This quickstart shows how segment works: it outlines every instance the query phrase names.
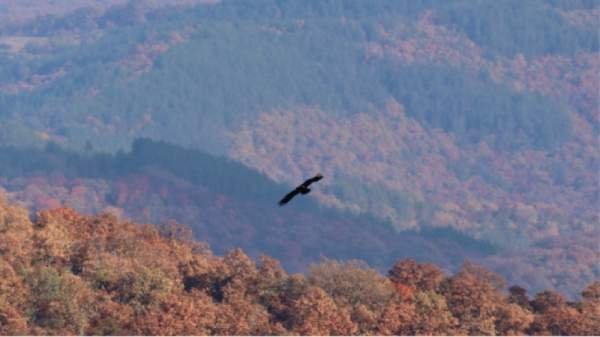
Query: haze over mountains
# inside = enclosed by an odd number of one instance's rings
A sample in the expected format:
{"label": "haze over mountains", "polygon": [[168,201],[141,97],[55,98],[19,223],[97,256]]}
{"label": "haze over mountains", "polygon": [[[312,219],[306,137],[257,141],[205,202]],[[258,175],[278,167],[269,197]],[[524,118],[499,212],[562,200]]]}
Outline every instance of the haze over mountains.
{"label": "haze over mountains", "polygon": [[[290,270],[302,270],[322,257],[363,259],[376,268],[387,268],[402,256],[433,262],[453,272],[468,257],[535,291],[550,288],[574,297],[589,283],[600,278],[599,216],[598,207],[600,58],[598,54],[599,1],[372,1],[129,1],[57,1],[46,8],[27,1],[3,1],[0,8],[0,183],[11,200],[22,202],[34,210],[65,205],[87,213],[108,211],[143,222],[166,223],[173,221],[190,225],[199,240],[207,241],[218,254],[239,246],[253,256],[266,251]],[[275,204],[287,189],[320,170],[326,177],[310,195],[281,210]]]}

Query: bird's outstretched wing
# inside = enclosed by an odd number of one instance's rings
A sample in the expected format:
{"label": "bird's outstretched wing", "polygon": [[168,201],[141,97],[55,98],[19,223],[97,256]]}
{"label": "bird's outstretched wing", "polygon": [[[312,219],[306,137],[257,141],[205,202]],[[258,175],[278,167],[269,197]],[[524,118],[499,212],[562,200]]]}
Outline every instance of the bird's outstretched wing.
{"label": "bird's outstretched wing", "polygon": [[320,173],[315,176],[306,180],[301,186],[307,187],[311,184],[320,180],[324,177],[322,176]]}
{"label": "bird's outstretched wing", "polygon": [[299,193],[306,194],[310,192],[309,185],[313,183],[322,179],[323,177],[319,172],[317,175],[313,177],[308,179],[300,185],[286,195],[280,200],[278,204],[281,206],[285,205],[287,203],[292,199]]}
{"label": "bird's outstretched wing", "polygon": [[284,196],[278,203],[281,206],[285,205],[287,203],[298,194],[300,193],[300,189],[298,188],[296,188]]}

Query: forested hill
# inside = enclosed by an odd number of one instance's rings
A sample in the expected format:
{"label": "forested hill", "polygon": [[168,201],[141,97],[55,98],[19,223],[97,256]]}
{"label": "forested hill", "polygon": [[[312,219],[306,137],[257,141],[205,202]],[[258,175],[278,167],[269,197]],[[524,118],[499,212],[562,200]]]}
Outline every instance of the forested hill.
{"label": "forested hill", "polygon": [[[84,212],[97,212],[109,206],[139,220],[159,222],[169,218],[192,225],[217,248],[245,242],[251,255],[263,244],[245,237],[318,237],[319,249],[272,243],[268,251],[286,248],[289,259],[278,255],[286,266],[308,253],[301,265],[318,255],[346,257],[361,251],[360,246],[379,247],[366,259],[375,266],[387,266],[393,254],[409,254],[396,239],[407,233],[452,233],[472,243],[466,252],[425,237],[416,245],[431,245],[434,256],[452,255],[448,267],[464,256],[478,256],[485,265],[536,291],[552,287],[576,297],[581,288],[600,277],[600,252],[594,239],[600,235],[598,172],[600,168],[600,110],[599,1],[591,0],[472,1],[394,0],[277,0],[53,1],[51,6],[28,0],[4,0],[0,5],[0,145],[13,145],[16,152],[29,147],[39,163],[5,164],[2,185],[15,199],[36,207],[53,207],[66,203]],[[251,230],[243,224],[258,224],[263,214],[275,214],[265,202],[318,170],[327,177],[306,200],[299,200],[296,212],[286,208],[264,232]],[[149,165],[140,149],[127,154],[134,140],[143,137],[176,145],[153,144],[163,166]],[[326,245],[340,236],[334,228],[349,228],[346,245]],[[51,155],[55,143],[78,154]],[[202,179],[220,170],[232,173],[232,178]],[[172,158],[195,157],[188,166]],[[193,150],[222,156],[214,160]],[[425,250],[414,248],[415,257]],[[344,227],[335,221],[353,223]],[[22,172],[27,167],[40,171]]]}
{"label": "forested hill", "polygon": [[262,111],[299,105],[315,105],[338,115],[375,109],[392,97],[406,105],[410,116],[425,124],[452,132],[461,138],[475,140],[494,134],[502,147],[522,146],[553,147],[568,139],[571,130],[566,108],[541,98],[533,91],[513,92],[507,84],[491,81],[485,68],[474,73],[454,68],[452,59],[434,63],[435,68],[418,64],[399,65],[391,58],[375,59],[369,53],[373,45],[392,46],[400,37],[422,37],[416,20],[429,11],[435,10],[434,27],[449,27],[459,37],[464,36],[480,46],[492,59],[520,55],[535,57],[546,55],[567,56],[598,50],[595,32],[573,25],[560,11],[590,7],[586,1],[529,2],[505,1],[492,7],[467,1],[375,1],[368,5],[358,1],[252,1],[232,1],[181,9],[169,7],[157,9],[138,0],[103,11],[90,9],[73,11],[62,17],[50,16],[3,29],[0,41],[3,45],[0,87],[4,126],[0,136],[3,142],[30,142],[39,137],[60,139],[72,146],[82,148],[87,140],[104,149],[126,148],[135,136],[150,136],[223,154],[228,142],[222,131],[238,126]]}
{"label": "forested hill", "polygon": [[91,217],[63,208],[41,212],[31,221],[26,210],[10,204],[0,197],[0,334],[5,335],[342,335],[524,335],[595,335],[600,328],[597,318],[600,294],[600,282],[593,283],[581,290],[582,300],[570,302],[556,292],[546,291],[530,296],[524,288],[515,285],[508,289],[500,276],[472,263],[466,263],[456,274],[448,275],[436,266],[407,259],[391,265],[386,276],[358,261],[341,262],[328,260],[312,265],[307,274],[288,274],[275,259],[265,256],[255,262],[241,250],[233,250],[222,256],[215,256],[206,246],[190,237],[188,231],[178,226],[163,228],[162,232],[151,226],[120,221],[109,214]]}
{"label": "forested hill", "polygon": [[221,254],[235,248],[242,248],[254,257],[260,254],[268,254],[279,259],[289,271],[301,271],[322,257],[365,260],[374,267],[384,268],[400,257],[411,257],[436,262],[448,270],[455,270],[467,256],[475,260],[489,255],[495,251],[491,244],[480,242],[453,230],[427,230],[420,233],[413,231],[396,232],[390,225],[370,217],[346,214],[335,209],[321,206],[312,197],[299,197],[286,207],[277,207],[277,201],[288,192],[290,187],[278,184],[261,174],[234,161],[170,144],[143,139],[134,142],[130,151],[113,154],[79,154],[52,144],[43,149],[27,149],[10,146],[0,147],[0,186],[4,187],[10,199],[23,202],[33,211],[66,206],[91,214],[105,212],[142,222],[154,222],[167,227],[174,223],[180,223],[190,226],[196,238],[209,244],[214,251]]}

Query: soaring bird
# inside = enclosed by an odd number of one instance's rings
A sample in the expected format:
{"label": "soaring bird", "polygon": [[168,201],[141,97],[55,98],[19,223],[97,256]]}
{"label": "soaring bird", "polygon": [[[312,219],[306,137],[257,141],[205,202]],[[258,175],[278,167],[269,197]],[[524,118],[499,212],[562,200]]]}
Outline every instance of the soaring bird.
{"label": "soaring bird", "polygon": [[319,173],[313,177],[308,179],[300,185],[293,190],[287,194],[280,200],[278,204],[281,206],[285,205],[287,203],[298,194],[308,194],[311,190],[309,187],[309,185],[322,179],[324,177]]}

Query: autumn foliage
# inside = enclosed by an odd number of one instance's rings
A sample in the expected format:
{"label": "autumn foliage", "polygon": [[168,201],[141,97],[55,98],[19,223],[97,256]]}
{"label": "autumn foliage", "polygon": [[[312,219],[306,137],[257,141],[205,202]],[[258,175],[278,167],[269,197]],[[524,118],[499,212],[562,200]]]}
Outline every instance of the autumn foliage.
{"label": "autumn foliage", "polygon": [[[595,240],[598,236],[597,177],[599,154],[597,141],[599,77],[600,60],[598,53],[582,51],[569,55],[490,55],[489,51],[469,38],[467,34],[440,23],[439,13],[427,10],[413,23],[379,24],[376,30],[378,39],[365,44],[364,55],[369,62],[388,61],[403,72],[410,67],[421,67],[415,72],[400,73],[395,77],[408,78],[402,88],[407,95],[388,99],[384,107],[340,117],[319,106],[299,106],[267,110],[234,133],[231,156],[279,181],[291,183],[318,169],[330,178],[316,195],[325,204],[361,214],[367,213],[391,223],[398,229],[439,228],[451,227],[479,239],[490,241],[505,250],[485,262],[487,266],[511,273],[512,280],[540,289],[550,287],[574,294],[585,284],[597,277],[596,269],[600,256]],[[460,136],[486,121],[469,121],[461,114],[494,88],[474,94],[478,99],[461,106],[462,98],[454,97],[441,107],[439,118],[420,116],[437,107],[426,105],[431,101],[443,101],[448,85],[442,85],[443,90],[410,95],[420,89],[418,79],[431,68],[443,73],[442,66],[460,73],[467,78],[478,74],[516,94],[539,95],[567,109],[567,119],[557,125],[571,124],[572,136],[553,148],[496,146],[501,136],[510,134],[510,124],[522,128],[510,139],[519,139],[529,123],[522,121],[500,126],[495,134],[465,142]],[[470,87],[457,80],[461,88],[455,96],[470,92],[478,86]],[[478,116],[490,115],[494,102],[480,109]],[[543,121],[553,119],[551,112],[543,110],[537,113]],[[436,74],[422,84],[428,88],[435,86]],[[549,139],[556,139],[562,133],[549,127]],[[510,117],[502,114],[497,120],[506,122]],[[534,122],[536,132],[541,130],[541,124]],[[453,83],[453,77],[448,74],[446,81]],[[543,280],[537,279],[535,275],[544,275]],[[444,120],[452,121],[444,128]]]}
{"label": "autumn foliage", "polygon": [[501,277],[477,265],[466,263],[458,273],[450,277],[434,265],[405,260],[397,262],[385,277],[362,262],[326,260],[311,267],[306,274],[289,275],[274,259],[264,256],[256,263],[238,248],[223,256],[216,256],[203,244],[193,240],[182,226],[174,224],[159,231],[152,226],[119,221],[114,215],[83,216],[70,209],[60,208],[40,212],[31,220],[26,210],[0,199],[0,335],[28,334],[147,335],[277,335],[298,334],[308,335],[403,334],[599,334],[600,283],[596,282],[584,289],[580,302],[568,302],[558,293],[546,291],[529,298],[524,289],[516,286],[507,291]]}

